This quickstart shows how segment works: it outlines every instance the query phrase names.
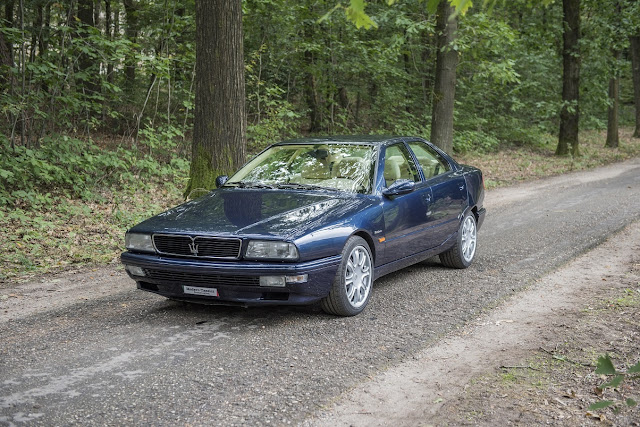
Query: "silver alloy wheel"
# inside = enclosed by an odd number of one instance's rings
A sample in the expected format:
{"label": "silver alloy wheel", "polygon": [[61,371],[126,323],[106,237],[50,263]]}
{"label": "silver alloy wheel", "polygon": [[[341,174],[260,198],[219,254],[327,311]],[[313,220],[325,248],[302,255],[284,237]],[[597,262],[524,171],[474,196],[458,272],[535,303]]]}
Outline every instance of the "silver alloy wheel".
{"label": "silver alloy wheel", "polygon": [[354,248],[349,255],[345,270],[344,284],[347,298],[350,304],[354,308],[359,308],[366,303],[371,287],[371,259],[367,249],[359,245]]}
{"label": "silver alloy wheel", "polygon": [[465,219],[463,224],[462,231],[462,236],[461,241],[462,245],[462,255],[464,259],[467,263],[471,262],[475,254],[477,237],[476,235],[477,231],[475,220],[472,215],[468,215]]}

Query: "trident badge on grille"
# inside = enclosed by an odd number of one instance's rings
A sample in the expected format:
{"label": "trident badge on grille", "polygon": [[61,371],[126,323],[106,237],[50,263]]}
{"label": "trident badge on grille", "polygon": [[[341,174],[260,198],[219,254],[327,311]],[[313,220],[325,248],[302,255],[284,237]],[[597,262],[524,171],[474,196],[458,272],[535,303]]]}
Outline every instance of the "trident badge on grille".
{"label": "trident badge on grille", "polygon": [[194,240],[193,242],[189,244],[189,248],[191,252],[194,256],[197,256],[198,254],[198,245],[197,245]]}

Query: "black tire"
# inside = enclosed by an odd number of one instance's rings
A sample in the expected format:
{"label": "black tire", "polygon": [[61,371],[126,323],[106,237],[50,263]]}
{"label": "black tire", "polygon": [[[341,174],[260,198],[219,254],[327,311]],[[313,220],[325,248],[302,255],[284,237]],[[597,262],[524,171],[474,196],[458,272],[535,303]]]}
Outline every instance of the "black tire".
{"label": "black tire", "polygon": [[442,264],[448,267],[462,269],[469,267],[472,263],[475,256],[477,245],[477,229],[476,218],[472,212],[468,212],[464,217],[459,228],[456,244],[450,249],[440,254],[439,257]]}
{"label": "black tire", "polygon": [[[356,236],[352,236],[347,241],[342,252],[342,259],[337,272],[329,295],[321,301],[321,307],[326,313],[341,316],[354,316],[363,311],[369,301],[373,284],[373,277],[374,269],[373,260],[369,246],[363,238]],[[350,274],[352,279],[348,280]]]}

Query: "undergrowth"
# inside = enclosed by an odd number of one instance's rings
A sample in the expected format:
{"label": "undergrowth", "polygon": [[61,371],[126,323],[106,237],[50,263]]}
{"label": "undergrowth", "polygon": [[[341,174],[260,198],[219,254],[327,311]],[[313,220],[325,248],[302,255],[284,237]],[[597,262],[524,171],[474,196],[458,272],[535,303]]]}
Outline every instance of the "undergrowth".
{"label": "undergrowth", "polygon": [[115,261],[122,250],[124,231],[132,225],[181,201],[180,195],[188,174],[188,161],[177,157],[161,161],[130,148],[104,149],[92,142],[62,136],[46,138],[39,148],[10,147],[6,140],[0,140],[0,227],[3,231],[0,241],[0,281],[26,275],[45,272],[75,264],[98,263],[102,264]]}

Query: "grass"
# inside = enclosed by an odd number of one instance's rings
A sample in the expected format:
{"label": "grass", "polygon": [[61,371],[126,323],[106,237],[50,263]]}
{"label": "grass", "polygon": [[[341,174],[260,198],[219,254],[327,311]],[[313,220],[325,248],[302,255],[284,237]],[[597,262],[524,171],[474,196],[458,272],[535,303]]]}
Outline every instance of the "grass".
{"label": "grass", "polygon": [[[26,280],[35,275],[86,265],[103,265],[117,262],[124,245],[124,231],[136,223],[183,201],[181,194],[188,170],[184,168],[171,178],[164,177],[153,182],[145,182],[144,186],[133,186],[117,191],[105,189],[88,201],[62,197],[57,197],[55,203],[38,207],[16,206],[11,208],[0,206],[0,227],[2,234],[0,241],[0,283],[18,280]],[[620,133],[620,149],[609,149],[604,147],[605,133],[596,131],[581,132],[581,156],[576,158],[554,156],[555,143],[544,143],[538,146],[506,146],[496,152],[458,156],[459,161],[479,167],[484,171],[486,188],[493,188],[565,173],[592,168],[640,156],[640,139],[631,138],[631,129],[623,129]]]}

